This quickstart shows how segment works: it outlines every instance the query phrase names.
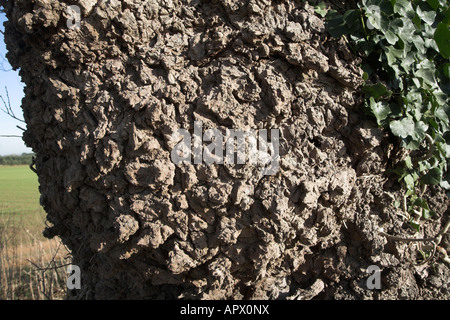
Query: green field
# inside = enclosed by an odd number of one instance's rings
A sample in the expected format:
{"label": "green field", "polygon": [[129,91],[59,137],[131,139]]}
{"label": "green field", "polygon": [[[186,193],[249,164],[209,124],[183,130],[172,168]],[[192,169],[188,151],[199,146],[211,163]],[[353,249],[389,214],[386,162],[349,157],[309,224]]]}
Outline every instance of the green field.
{"label": "green field", "polygon": [[38,188],[39,185],[37,175],[27,166],[0,166],[0,210],[2,213],[9,212],[40,210],[39,198],[40,196]]}
{"label": "green field", "polygon": [[45,214],[43,209],[40,205],[39,200],[40,196],[38,188],[39,184],[37,175],[27,166],[0,166],[0,228],[8,226],[8,229],[13,229],[15,234],[15,238],[20,238],[22,242],[32,234],[39,236],[44,228]]}

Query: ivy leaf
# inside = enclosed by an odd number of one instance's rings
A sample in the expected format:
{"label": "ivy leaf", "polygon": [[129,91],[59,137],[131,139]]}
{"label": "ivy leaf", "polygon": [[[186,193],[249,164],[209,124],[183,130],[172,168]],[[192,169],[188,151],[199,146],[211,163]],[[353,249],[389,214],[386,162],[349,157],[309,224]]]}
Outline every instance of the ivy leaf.
{"label": "ivy leaf", "polygon": [[428,60],[424,60],[424,61],[420,63],[417,67],[417,69],[414,73],[415,76],[419,78],[423,79],[423,81],[432,87],[436,87],[436,80],[435,75],[436,71],[434,63]]}
{"label": "ivy leaf", "polygon": [[442,155],[446,158],[450,158],[450,144],[447,144],[444,139],[444,142],[439,143],[437,144],[438,148]]}
{"label": "ivy leaf", "polygon": [[442,172],[440,168],[436,167],[431,169],[421,178],[422,183],[430,185],[438,185],[441,183],[442,177]]}
{"label": "ivy leaf", "polygon": [[[387,15],[391,15],[393,12],[393,8],[391,2],[392,1],[384,0],[363,0],[362,2],[365,8],[374,7],[379,7],[379,8],[383,13]],[[404,1],[406,0],[401,0]]]}
{"label": "ivy leaf", "polygon": [[441,22],[442,23],[439,23],[434,34],[434,39],[439,49],[439,51],[444,58],[448,59],[450,56],[450,32],[449,27],[445,24]]}
{"label": "ivy leaf", "polygon": [[414,53],[413,52],[409,52],[405,58],[401,60],[401,62],[400,64],[405,71],[406,73],[410,73],[412,68],[414,67],[414,63],[416,58]]}
{"label": "ivy leaf", "polygon": [[365,14],[367,17],[367,29],[375,29],[379,30],[383,32],[388,29],[389,24],[389,20],[388,16],[392,13],[392,6],[390,1],[382,0],[363,0],[363,5],[365,10]]}
{"label": "ivy leaf", "polygon": [[422,216],[424,219],[428,219],[436,215],[437,214],[433,211],[428,209],[423,208],[422,215]]}
{"label": "ivy leaf", "polygon": [[322,17],[325,17],[327,14],[327,7],[324,1],[320,1],[318,5],[315,8],[315,12]]}
{"label": "ivy leaf", "polygon": [[425,47],[425,43],[422,37],[418,35],[415,35],[411,37],[412,42],[417,49],[418,50],[423,54],[426,54],[427,49]]}
{"label": "ivy leaf", "polygon": [[[447,7],[446,10],[443,14],[444,16],[442,20],[442,23],[446,24],[448,27],[450,24],[450,9],[447,3]],[[441,0],[444,1],[448,1],[446,0]],[[441,6],[444,7],[444,5]]]}
{"label": "ivy leaf", "polygon": [[390,66],[394,65],[397,61],[397,59],[402,59],[403,57],[404,51],[402,50],[391,47],[387,47],[386,49],[385,47],[385,53],[387,60],[387,61]]}
{"label": "ivy leaf", "polygon": [[[448,100],[448,94],[445,93],[441,90],[437,90],[433,91],[433,96],[440,105],[447,106],[450,104]],[[450,117],[450,113],[448,113],[449,115]]]}
{"label": "ivy leaf", "polygon": [[443,67],[443,72],[446,77],[450,79],[450,63],[446,63]]}
{"label": "ivy leaf", "polygon": [[398,36],[397,38],[396,34],[389,30],[388,29],[385,33],[386,39],[387,40],[389,44],[394,45],[397,43],[398,39]]}
{"label": "ivy leaf", "polygon": [[375,97],[370,97],[369,101],[370,103],[370,108],[375,117],[376,117],[378,125],[382,125],[382,123],[388,116],[391,112],[391,110],[387,102],[376,102],[374,98]]}
{"label": "ivy leaf", "polygon": [[382,30],[382,19],[383,19],[381,11],[378,6],[369,6],[367,10],[366,9],[366,14],[368,21],[367,25],[369,29],[371,29],[376,28],[374,29]]}
{"label": "ivy leaf", "polygon": [[430,25],[431,25],[434,23],[436,16],[436,11],[423,11],[420,4],[417,7],[417,15],[426,23]]}
{"label": "ivy leaf", "polygon": [[393,6],[394,12],[412,19],[415,17],[415,12],[413,7],[412,6],[410,1],[406,0],[397,0]]}
{"label": "ivy leaf", "polygon": [[422,216],[424,219],[428,219],[436,214],[435,213],[435,212],[431,210],[430,209],[428,203],[425,199],[418,197],[413,203],[413,205],[420,207],[422,210]]}
{"label": "ivy leaf", "polygon": [[414,129],[411,135],[416,141],[420,142],[424,139],[426,135],[426,131],[427,131],[429,126],[425,123],[422,121],[417,121],[419,122],[414,123]]}
{"label": "ivy leaf", "polygon": [[356,35],[360,33],[362,29],[362,26],[360,20],[360,10],[350,10],[346,11],[344,15],[339,14],[336,10],[330,10],[327,15],[326,28],[332,37],[336,38],[340,38],[341,36],[351,34]]}
{"label": "ivy leaf", "polygon": [[412,119],[406,118],[401,119],[403,120],[395,120],[390,122],[390,128],[392,132],[395,136],[403,138],[407,138],[414,130],[414,122]]}
{"label": "ivy leaf", "polygon": [[416,223],[411,221],[410,224],[411,227],[418,232],[420,232],[420,224],[418,224]]}
{"label": "ivy leaf", "polygon": [[394,135],[404,139],[405,146],[407,149],[416,150],[418,149],[425,136],[429,126],[422,121],[415,122],[409,118],[404,118],[400,120],[395,120],[390,122],[390,129]]}
{"label": "ivy leaf", "polygon": [[450,107],[448,106],[440,106],[440,107],[436,109],[435,114],[436,117],[440,120],[444,122],[449,122],[449,118],[448,113],[450,113]]}
{"label": "ivy leaf", "polygon": [[405,161],[405,164],[408,169],[412,169],[413,167],[413,165],[412,160],[410,156],[407,156],[404,161]]}
{"label": "ivy leaf", "polygon": [[411,43],[416,30],[416,28],[414,24],[411,19],[408,19],[404,17],[401,18],[403,25],[403,27],[399,29],[399,33],[398,36],[406,43]]}
{"label": "ivy leaf", "polygon": [[405,183],[408,190],[413,190],[415,186],[415,182],[413,176],[409,174],[404,177],[404,179]]}
{"label": "ivy leaf", "polygon": [[434,39],[435,38],[426,38],[425,37],[424,42],[426,48],[430,48],[434,49],[437,52],[439,52],[439,49]]}
{"label": "ivy leaf", "polygon": [[440,4],[439,5],[439,0],[427,0],[427,3],[435,10],[437,10],[439,8]]}
{"label": "ivy leaf", "polygon": [[446,190],[450,190],[450,173],[446,175],[442,180],[440,186]]}
{"label": "ivy leaf", "polygon": [[420,148],[420,143],[412,138],[413,137],[409,136],[407,138],[403,140],[403,145],[405,149],[410,150],[419,150]]}
{"label": "ivy leaf", "polygon": [[376,100],[378,100],[383,97],[386,98],[390,98],[391,94],[392,96],[392,91],[388,90],[386,86],[385,85],[381,83],[376,83],[378,84],[368,84],[364,86],[362,90],[366,95],[371,97]]}

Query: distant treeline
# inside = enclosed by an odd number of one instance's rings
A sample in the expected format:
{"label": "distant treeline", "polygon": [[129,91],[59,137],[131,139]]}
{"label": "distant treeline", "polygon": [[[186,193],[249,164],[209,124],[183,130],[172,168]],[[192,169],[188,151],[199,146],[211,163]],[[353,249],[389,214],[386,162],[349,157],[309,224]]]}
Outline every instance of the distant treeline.
{"label": "distant treeline", "polygon": [[28,165],[32,163],[32,157],[36,154],[32,153],[23,153],[20,155],[14,155],[0,156],[0,165]]}

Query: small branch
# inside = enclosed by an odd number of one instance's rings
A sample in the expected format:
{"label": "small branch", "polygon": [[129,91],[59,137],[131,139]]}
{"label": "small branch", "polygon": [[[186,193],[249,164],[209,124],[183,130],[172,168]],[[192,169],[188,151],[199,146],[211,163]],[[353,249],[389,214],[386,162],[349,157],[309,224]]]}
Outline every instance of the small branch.
{"label": "small branch", "polygon": [[382,231],[380,231],[379,234],[384,236],[390,240],[394,241],[409,242],[433,242],[437,239],[435,238],[405,238],[397,236],[390,235]]}
{"label": "small branch", "polygon": [[437,251],[443,255],[442,260],[447,263],[450,264],[450,258],[447,253],[445,249],[439,246],[436,247]]}
{"label": "small branch", "polygon": [[39,270],[44,272],[48,270],[54,269],[55,268],[50,268],[50,264],[51,265],[53,261],[54,266],[55,265],[55,261],[54,261],[59,250],[60,246],[60,244],[59,244],[57,249],[50,262],[47,267],[43,267],[45,268],[39,266],[30,260],[28,258],[27,260],[34,266]]}
{"label": "small branch", "polygon": [[40,292],[44,294],[44,295],[47,299],[51,300],[52,296],[52,283],[53,279],[51,277],[50,280],[49,286],[46,290],[46,280],[45,273],[48,271],[53,271],[57,273],[57,270],[68,266],[72,264],[70,263],[59,265],[58,266],[55,260],[61,247],[62,243],[63,242],[60,242],[50,261],[46,267],[42,267],[35,263],[29,259],[27,259],[36,269],[36,271],[39,271],[41,276],[40,282],[42,286],[40,290]]}
{"label": "small branch", "polygon": [[367,28],[364,20],[365,16],[364,12],[361,8],[360,10],[361,14],[360,17],[364,32],[366,41],[370,40],[369,39],[369,36],[367,30]]}
{"label": "small branch", "polygon": [[450,228],[450,220],[449,218],[443,228],[436,237],[436,244],[438,244],[439,245],[442,240],[443,237],[445,233],[447,233]]}
{"label": "small branch", "polygon": [[0,108],[2,111],[12,118],[23,123],[26,123],[25,120],[21,119],[17,117],[12,109],[8,92],[7,87],[5,87],[7,102],[5,100],[2,95],[0,95],[0,99],[2,100],[4,107],[5,108]]}
{"label": "small branch", "polygon": [[0,137],[15,137],[22,138],[22,136],[16,135],[0,135]]}
{"label": "small branch", "polygon": [[32,261],[28,259],[27,260],[39,271],[45,271],[43,272],[50,270],[56,270],[60,268],[61,268],[72,265],[69,263],[61,265],[56,265],[56,264],[52,267],[48,266],[46,267],[42,267],[36,264]]}
{"label": "small branch", "polygon": [[407,208],[407,200],[406,196],[403,196],[403,203],[402,201],[403,211],[404,213],[408,213]]}
{"label": "small branch", "polygon": [[0,71],[7,72],[9,72],[13,70],[12,68],[6,69],[4,66],[3,62],[6,61],[3,57],[1,57],[3,61],[2,60],[2,62],[0,62],[1,68],[0,66]]}
{"label": "small branch", "polygon": [[[390,240],[394,241],[407,242],[430,242],[432,246],[432,250],[431,253],[428,258],[425,259],[425,256],[423,261],[418,264],[422,265],[430,261],[435,255],[437,246],[436,242],[436,238],[407,238],[390,235],[380,230],[379,234],[384,236]],[[420,244],[419,247],[420,249]]]}
{"label": "small branch", "polygon": [[431,260],[435,256],[436,252],[442,253],[443,257],[442,256],[443,261],[450,264],[450,258],[444,248],[440,247],[439,245],[442,240],[443,236],[447,233],[450,228],[450,218],[448,220],[442,229],[436,237],[432,238],[407,238],[396,236],[390,235],[380,230],[379,234],[384,236],[388,239],[393,241],[410,242],[430,242],[432,246],[432,251],[429,257],[419,264],[424,264]]}

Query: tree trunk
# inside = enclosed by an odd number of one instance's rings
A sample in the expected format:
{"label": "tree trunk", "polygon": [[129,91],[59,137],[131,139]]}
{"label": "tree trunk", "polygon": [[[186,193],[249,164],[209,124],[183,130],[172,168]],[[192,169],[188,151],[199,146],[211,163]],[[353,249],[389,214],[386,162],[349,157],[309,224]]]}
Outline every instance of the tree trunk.
{"label": "tree trunk", "polygon": [[[383,298],[378,290],[368,290],[366,269],[372,264],[383,268],[385,293],[397,296],[401,285],[387,276],[399,274],[410,282],[404,296],[417,298],[421,284],[415,280],[413,268],[402,270],[405,254],[414,255],[404,247],[397,248],[378,233],[380,227],[398,228],[399,223],[389,194],[402,197],[384,171],[393,145],[385,134],[363,116],[362,109],[360,60],[352,54],[345,42],[330,38],[324,28],[324,20],[315,14],[314,7],[303,1],[229,0],[70,1],[81,10],[80,28],[64,2],[49,0],[3,1],[8,20],[5,34],[11,65],[18,69],[26,87],[22,105],[27,125],[24,140],[35,152],[42,204],[48,215],[49,224],[44,233],[48,237],[59,236],[73,253],[73,263],[81,267],[82,289],[70,291],[71,298],[86,299],[176,298],[197,299],[280,299],[305,296],[297,292],[311,288],[308,298]],[[176,144],[172,135],[183,128],[194,134],[194,121],[201,121],[204,129],[279,130],[279,170],[266,176],[260,164],[175,164],[170,156]]]}

